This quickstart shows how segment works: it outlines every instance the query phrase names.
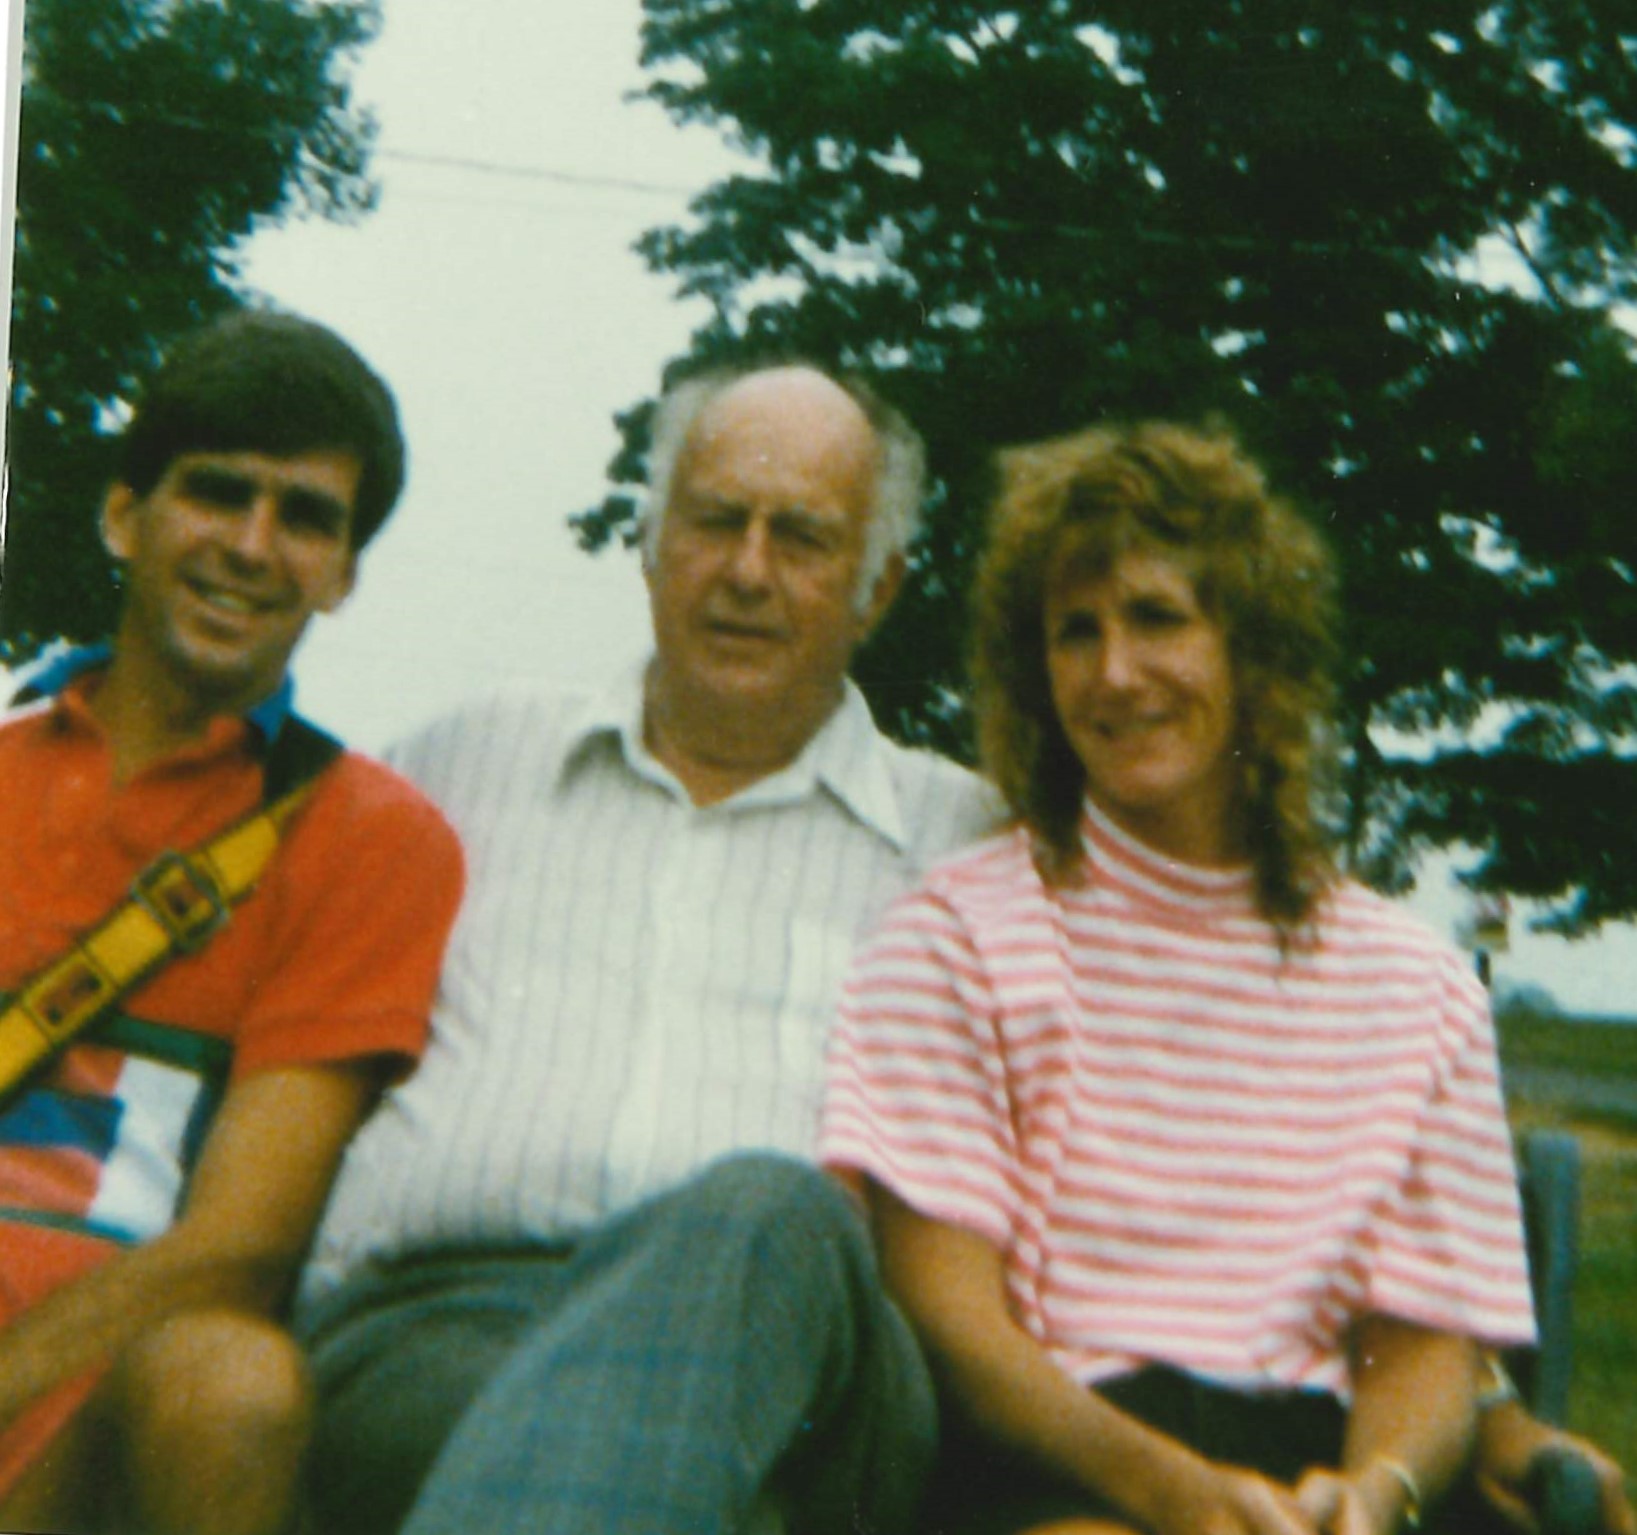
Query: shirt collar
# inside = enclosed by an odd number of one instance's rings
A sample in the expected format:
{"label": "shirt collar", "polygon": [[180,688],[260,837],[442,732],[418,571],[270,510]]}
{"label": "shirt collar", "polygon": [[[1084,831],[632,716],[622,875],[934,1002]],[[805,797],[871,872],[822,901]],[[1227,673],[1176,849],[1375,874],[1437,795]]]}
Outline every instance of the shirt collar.
{"label": "shirt collar", "polygon": [[[19,696],[55,698],[74,682],[109,663],[112,658],[112,646],[107,641],[92,644],[52,646],[15,677]],[[293,710],[294,682],[287,672],[276,688],[264,698],[244,712],[244,718],[259,734],[265,746],[270,747],[277,739]]]}
{"label": "shirt collar", "polygon": [[245,711],[245,719],[259,732],[268,747],[275,743],[293,712],[295,687],[292,676],[286,672],[275,689],[262,700]]}
{"label": "shirt collar", "polygon": [[553,775],[560,778],[582,757],[589,745],[598,738],[611,737],[621,744],[627,761],[634,765],[648,754],[641,749],[644,663],[623,668],[602,688],[583,697],[570,715],[561,743]]}
{"label": "shirt collar", "polygon": [[814,776],[858,819],[903,851],[908,845],[903,809],[888,761],[889,745],[876,726],[865,696],[851,679],[845,680],[843,700],[793,768],[809,761]]}
{"label": "shirt collar", "polygon": [[112,647],[108,642],[80,645],[55,644],[49,647],[14,675],[15,695],[20,699],[54,698],[79,677],[108,663],[112,656]]}
{"label": "shirt collar", "polygon": [[1255,872],[1249,863],[1217,867],[1186,863],[1154,849],[1120,826],[1087,795],[1083,800],[1080,829],[1083,846],[1099,879],[1110,881],[1154,904],[1197,915],[1255,915]]}
{"label": "shirt collar", "polygon": [[[901,850],[907,846],[905,819],[887,757],[890,747],[875,725],[862,691],[848,678],[839,705],[794,761],[745,788],[718,807],[730,811],[797,803],[823,788],[837,799],[856,819]],[[565,731],[557,772],[559,777],[578,761],[591,742],[599,738],[617,739],[626,764],[633,772],[676,793],[682,792],[674,777],[647,751],[643,729],[644,683],[648,664],[646,659],[622,671],[600,692],[587,696]]]}

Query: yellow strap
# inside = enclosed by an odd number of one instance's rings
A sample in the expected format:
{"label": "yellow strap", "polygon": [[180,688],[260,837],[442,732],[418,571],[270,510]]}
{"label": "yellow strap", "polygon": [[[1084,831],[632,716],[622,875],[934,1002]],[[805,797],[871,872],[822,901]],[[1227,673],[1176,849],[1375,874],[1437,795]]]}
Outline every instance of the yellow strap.
{"label": "yellow strap", "polygon": [[189,854],[164,854],[133,882],[133,894],[62,956],[28,979],[0,1016],[0,1097],[110,1009],[135,986],[175,954],[203,946],[225,922],[229,909],[249,895],[278,845],[280,831],[312,789],[309,781],[271,805],[252,813]]}

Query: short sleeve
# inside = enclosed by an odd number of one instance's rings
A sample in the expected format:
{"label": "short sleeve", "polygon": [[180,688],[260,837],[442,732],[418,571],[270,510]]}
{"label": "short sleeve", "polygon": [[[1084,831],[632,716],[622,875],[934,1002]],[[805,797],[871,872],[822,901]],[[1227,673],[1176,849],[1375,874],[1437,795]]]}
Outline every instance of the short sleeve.
{"label": "short sleeve", "polygon": [[236,1038],[234,1077],[277,1066],[379,1058],[391,1073],[402,1072],[424,1049],[430,1011],[446,942],[461,899],[465,868],[457,837],[434,805],[393,771],[350,753],[329,770],[287,836],[255,900],[267,899],[270,932],[265,972],[258,976]]}
{"label": "short sleeve", "polygon": [[1365,1308],[1499,1344],[1532,1342],[1534,1332],[1517,1181],[1502,1097],[1493,1029],[1483,988],[1451,959],[1445,959],[1441,984],[1443,1049],[1437,1063],[1405,1172],[1374,1229]]}
{"label": "short sleeve", "polygon": [[890,907],[876,935],[865,943],[855,958],[830,1046],[819,1155],[827,1166],[864,1173],[926,1216],[974,1231],[1002,1249],[1009,1247],[1020,1209],[1016,1148],[1008,1106],[1004,1063],[994,1025],[995,1011],[977,952],[953,907],[925,886]]}

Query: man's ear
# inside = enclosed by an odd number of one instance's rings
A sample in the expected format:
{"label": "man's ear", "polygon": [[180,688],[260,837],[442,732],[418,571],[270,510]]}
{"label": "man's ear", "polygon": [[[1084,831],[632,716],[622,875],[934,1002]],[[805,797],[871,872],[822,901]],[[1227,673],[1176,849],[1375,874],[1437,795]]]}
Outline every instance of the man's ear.
{"label": "man's ear", "polygon": [[638,549],[641,568],[645,581],[651,579],[661,533],[661,526],[652,521],[655,514],[645,507],[639,525]]}
{"label": "man's ear", "polygon": [[118,562],[133,559],[136,535],[135,522],[141,500],[130,486],[116,482],[106,491],[99,521],[101,541],[109,556]]}
{"label": "man's ear", "polygon": [[332,613],[339,609],[351,595],[357,584],[359,565],[359,552],[354,549],[348,551],[344,565],[335,577],[329,590],[316,606],[317,611],[327,614]]}
{"label": "man's ear", "polygon": [[860,615],[858,643],[862,644],[875,630],[890,608],[900,589],[907,570],[907,563],[902,553],[894,553],[888,559]]}

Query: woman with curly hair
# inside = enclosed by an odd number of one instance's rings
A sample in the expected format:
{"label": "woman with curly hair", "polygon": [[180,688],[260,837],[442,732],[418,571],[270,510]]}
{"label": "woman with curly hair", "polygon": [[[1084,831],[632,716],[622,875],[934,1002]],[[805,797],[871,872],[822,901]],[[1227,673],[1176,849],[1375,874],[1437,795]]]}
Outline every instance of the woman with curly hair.
{"label": "woman with curly hair", "polygon": [[923,1337],[952,1407],[952,1481],[937,1498],[931,1530],[1182,1535],[1386,1535],[1412,1526],[1463,1465],[1471,1439],[1480,1346],[1526,1341],[1533,1333],[1514,1177],[1485,995],[1461,955],[1414,920],[1337,872],[1321,814],[1335,747],[1328,725],[1334,577],[1322,543],[1227,436],[1147,423],[1100,429],[1008,454],[978,582],[975,665],[981,753],[1015,820],[1010,831],[937,867],[890,914],[855,966],[834,1045],[822,1151],[828,1164],[866,1185],[891,1285]]}

